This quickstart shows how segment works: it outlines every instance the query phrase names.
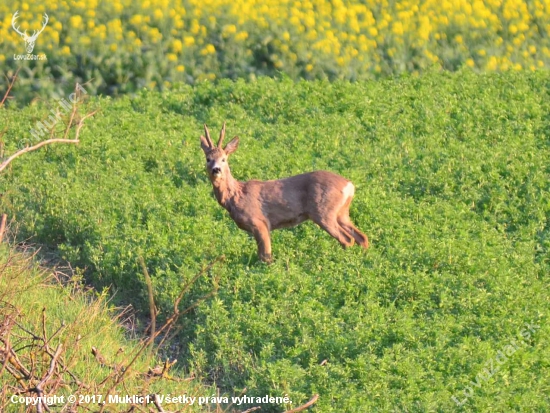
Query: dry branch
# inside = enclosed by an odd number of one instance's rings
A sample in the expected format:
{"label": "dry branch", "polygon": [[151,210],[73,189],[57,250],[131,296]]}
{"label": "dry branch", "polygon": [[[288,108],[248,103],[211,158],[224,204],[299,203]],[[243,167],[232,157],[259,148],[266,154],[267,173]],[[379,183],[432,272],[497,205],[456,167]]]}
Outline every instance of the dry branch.
{"label": "dry branch", "polygon": [[[36,386],[32,391],[37,393],[40,398],[44,395],[44,387],[48,382],[52,376],[56,369],[57,361],[61,354],[62,348],[62,344],[60,343],[57,348],[51,360],[49,369],[40,382]],[[41,400],[37,404],[37,412],[42,413],[44,408],[48,411],[50,411],[46,403]]]}
{"label": "dry branch", "polygon": [[242,412],[243,413],[248,413],[258,410],[262,409],[261,408],[260,406],[256,406],[258,407],[253,407]]}
{"label": "dry branch", "polygon": [[5,230],[7,218],[7,214],[4,213],[2,216],[0,224],[0,244],[2,241]]}
{"label": "dry branch", "polygon": [[160,402],[160,399],[158,394],[155,394],[153,398],[153,403],[159,412],[164,413],[162,412],[166,412],[165,411],[162,406]]}
{"label": "dry branch", "polygon": [[315,394],[308,402],[303,405],[291,410],[286,411],[285,413],[294,413],[302,411],[313,405],[318,399],[319,395],[317,394]]}
{"label": "dry branch", "polygon": [[145,263],[143,257],[139,257],[139,261],[142,268],[142,271],[144,275],[146,284],[147,285],[149,305],[151,321],[150,334],[151,336],[155,336],[156,330],[156,307],[154,302],[152,282]]}
{"label": "dry branch", "polygon": [[79,143],[79,139],[60,139],[56,138],[54,139],[50,139],[41,142],[33,146],[25,148],[17,152],[4,161],[0,165],[0,172],[5,169],[8,165],[10,163],[16,158],[24,154],[25,153],[33,151],[38,149],[43,146],[50,144],[57,143],[75,143],[75,144]]}
{"label": "dry branch", "polygon": [[1,102],[0,103],[0,107],[2,107],[7,99],[9,98],[9,94],[17,78],[20,68],[18,68],[15,73],[8,85],[8,88]]}
{"label": "dry branch", "polygon": [[50,379],[54,372],[57,362],[57,361],[61,354],[62,348],[62,343],[58,344],[57,348],[52,358],[50,363],[50,367],[48,371],[44,377],[36,387],[42,394],[43,392],[42,388],[46,382]]}
{"label": "dry branch", "polygon": [[[221,262],[225,260],[225,256],[222,255],[213,260],[209,265],[202,269],[183,287],[178,296],[174,302],[173,312],[172,316],[168,319],[162,329],[165,330],[165,338],[166,338],[176,320],[182,315],[183,315],[190,311],[204,301],[217,293],[217,284],[214,288],[214,290],[196,300],[194,304],[193,304],[182,312],[181,313],[179,309],[179,305],[182,299],[189,289],[198,279],[201,276],[206,272],[210,270],[217,262]],[[160,346],[164,342],[164,338],[159,345]]]}

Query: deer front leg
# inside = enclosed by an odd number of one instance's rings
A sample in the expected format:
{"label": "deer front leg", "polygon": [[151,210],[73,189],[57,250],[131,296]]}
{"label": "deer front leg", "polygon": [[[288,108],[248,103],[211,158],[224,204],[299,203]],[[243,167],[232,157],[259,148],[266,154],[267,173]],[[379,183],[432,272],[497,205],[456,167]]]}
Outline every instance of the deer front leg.
{"label": "deer front leg", "polygon": [[258,255],[261,260],[267,263],[272,263],[271,246],[270,235],[267,226],[263,224],[259,224],[253,228],[252,232],[257,243],[258,249]]}

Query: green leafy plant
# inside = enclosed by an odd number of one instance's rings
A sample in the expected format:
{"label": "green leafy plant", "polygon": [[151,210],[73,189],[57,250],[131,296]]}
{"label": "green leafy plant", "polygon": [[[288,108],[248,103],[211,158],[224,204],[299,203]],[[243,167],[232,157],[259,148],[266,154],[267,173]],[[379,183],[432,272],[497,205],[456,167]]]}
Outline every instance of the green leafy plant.
{"label": "green leafy plant", "polygon": [[[319,393],[315,409],[324,412],[405,411],[452,411],[458,406],[452,401],[525,321],[542,326],[535,337],[461,407],[462,411],[544,411],[548,405],[548,291],[550,118],[549,80],[547,72],[482,74],[460,71],[364,82],[298,82],[262,78],[254,82],[228,81],[177,87],[165,93],[140,92],[135,98],[91,100],[103,113],[84,129],[79,147],[51,147],[19,160],[18,167],[6,172],[0,183],[3,209],[19,222],[22,236],[54,246],[98,288],[109,287],[116,299],[148,312],[147,294],[137,257],[145,256],[161,320],[180,288],[206,261],[224,253],[227,263],[220,271],[216,298],[200,304],[181,321],[178,341],[183,365],[224,390],[238,392],[247,386],[249,395],[289,395],[295,407]],[[241,147],[232,160],[232,173],[238,179],[273,179],[317,169],[332,170],[351,180],[357,188],[350,215],[373,243],[366,254],[359,249],[342,250],[332,238],[311,223],[273,233],[274,265],[267,267],[257,261],[255,241],[238,229],[213,198],[199,144],[202,125],[221,126],[223,122],[241,137]],[[0,111],[0,122],[11,122],[3,138],[8,151],[17,149],[18,140],[47,109],[39,104],[25,109]],[[212,289],[213,278],[204,275],[183,300],[189,305]],[[284,407],[275,405],[261,410],[279,412]]]}

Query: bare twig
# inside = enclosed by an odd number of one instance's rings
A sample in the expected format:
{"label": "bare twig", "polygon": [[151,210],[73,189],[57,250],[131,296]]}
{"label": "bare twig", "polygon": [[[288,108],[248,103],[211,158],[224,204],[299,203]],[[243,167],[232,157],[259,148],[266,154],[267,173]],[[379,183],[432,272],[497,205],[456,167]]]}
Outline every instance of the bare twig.
{"label": "bare twig", "polygon": [[42,330],[44,346],[47,348],[48,348],[48,341],[46,329],[46,307],[43,307],[42,312]]}
{"label": "bare twig", "polygon": [[19,72],[20,70],[20,66],[16,71],[14,75],[8,85],[8,88],[1,102],[0,103],[0,107],[2,107],[9,96],[9,94],[17,78]]}
{"label": "bare twig", "polygon": [[6,126],[0,133],[0,158],[3,158],[4,156],[4,150],[5,144],[2,138],[7,131],[8,130],[8,126]]}
{"label": "bare twig", "polygon": [[22,378],[28,379],[31,377],[31,373],[22,363],[13,349],[14,348],[8,347],[6,344],[6,357],[7,359],[13,367],[17,369],[23,377]]}
{"label": "bare twig", "polygon": [[153,403],[159,412],[163,413],[164,412],[166,411],[162,408],[160,401],[159,395],[158,394],[154,394]]}
{"label": "bare twig", "polygon": [[5,229],[6,225],[7,218],[7,214],[4,213],[2,216],[0,224],[0,243],[2,242]]}
{"label": "bare twig", "polygon": [[95,110],[91,112],[82,117],[79,122],[76,128],[75,137],[75,139],[78,139],[80,131],[83,126],[84,120],[92,116],[98,112],[98,110]]}
{"label": "bare twig", "polygon": [[3,352],[4,354],[4,359],[2,363],[2,367],[0,369],[0,377],[7,365],[9,359],[8,350],[9,348],[10,350],[10,343],[9,338],[10,340],[10,335],[6,333],[6,337],[5,348]]}
{"label": "bare twig", "polygon": [[210,270],[216,263],[224,260],[225,256],[223,255],[218,257],[213,261],[205,268],[201,270],[183,287],[174,304],[174,313],[179,314],[178,306],[181,300],[185,294],[189,289],[196,281],[196,280],[206,272]]}
{"label": "bare twig", "polygon": [[[225,256],[223,255],[218,257],[213,261],[206,267],[202,269],[183,287],[179,294],[174,303],[173,313],[171,317],[167,320],[163,327],[166,331],[165,336],[166,337],[171,329],[174,323],[181,315],[185,314],[190,311],[197,306],[203,301],[217,293],[217,287],[212,291],[204,296],[200,298],[192,305],[186,309],[181,313],[179,309],[179,305],[182,299],[185,294],[197,279],[206,272],[210,270],[217,262],[225,261]],[[161,345],[164,340],[164,338],[161,342]]]}
{"label": "bare twig", "polygon": [[66,326],[66,324],[64,320],[63,320],[61,324],[58,328],[53,334],[53,335],[49,337],[48,342],[50,341],[63,330]]}
{"label": "bare twig", "polygon": [[[54,372],[56,367],[57,361],[61,354],[62,348],[62,344],[60,343],[57,348],[55,353],[51,360],[49,369],[42,379],[35,387],[34,391],[39,395],[37,396],[43,396],[44,392],[44,387],[50,379]],[[50,411],[46,403],[41,400],[37,405],[37,412],[42,413],[44,408],[48,411]]]}
{"label": "bare twig", "polygon": [[243,413],[248,413],[258,410],[262,409],[261,408],[260,406],[256,406],[258,407],[253,407],[242,412]]}
{"label": "bare twig", "polygon": [[313,405],[318,400],[319,396],[318,394],[315,394],[308,402],[303,405],[291,410],[286,411],[285,413],[294,413],[302,411]]}
{"label": "bare twig", "polygon": [[4,161],[0,165],[0,172],[5,169],[8,165],[10,163],[16,158],[24,154],[25,153],[33,151],[38,149],[43,146],[50,144],[57,143],[75,143],[75,144],[79,143],[79,139],[61,139],[55,138],[57,139],[50,139],[41,142],[33,146],[27,147],[17,152]]}
{"label": "bare twig", "polygon": [[67,138],[68,135],[73,122],[73,120],[77,110],[77,105],[75,104],[73,104],[73,108],[70,116],[69,121],[67,124],[63,138]]}
{"label": "bare twig", "polygon": [[[231,403],[224,409],[222,413],[226,413],[230,410],[234,403],[233,401],[232,403]],[[248,389],[245,387],[241,392],[238,397],[240,397],[244,394],[245,394]]]}
{"label": "bare twig", "polygon": [[44,385],[51,377],[54,372],[57,362],[57,360],[61,354],[62,349],[62,345],[63,344],[59,343],[50,363],[50,367],[48,371],[44,377],[36,387],[36,388],[42,392],[43,392],[42,388]]}
{"label": "bare twig", "polygon": [[150,335],[155,337],[156,329],[156,309],[154,300],[152,282],[145,263],[144,259],[140,255],[139,259],[140,265],[141,265],[147,287],[148,293],[149,305],[151,321]]}

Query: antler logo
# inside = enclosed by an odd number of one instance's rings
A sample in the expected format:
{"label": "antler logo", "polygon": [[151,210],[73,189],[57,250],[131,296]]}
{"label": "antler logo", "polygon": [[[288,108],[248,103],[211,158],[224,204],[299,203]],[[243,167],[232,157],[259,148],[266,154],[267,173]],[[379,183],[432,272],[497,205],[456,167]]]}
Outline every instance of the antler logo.
{"label": "antler logo", "polygon": [[39,34],[43,31],[47,24],[49,20],[48,14],[44,13],[44,20],[42,28],[38,31],[34,30],[34,32],[32,36],[27,35],[26,30],[23,34],[19,29],[19,27],[16,27],[15,24],[18,17],[18,11],[16,11],[12,18],[12,27],[18,34],[22,36],[25,42],[25,47],[28,54],[32,53],[35,45],[36,40]]}

